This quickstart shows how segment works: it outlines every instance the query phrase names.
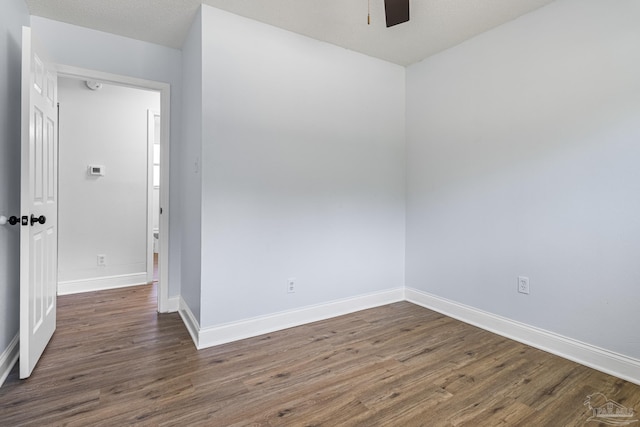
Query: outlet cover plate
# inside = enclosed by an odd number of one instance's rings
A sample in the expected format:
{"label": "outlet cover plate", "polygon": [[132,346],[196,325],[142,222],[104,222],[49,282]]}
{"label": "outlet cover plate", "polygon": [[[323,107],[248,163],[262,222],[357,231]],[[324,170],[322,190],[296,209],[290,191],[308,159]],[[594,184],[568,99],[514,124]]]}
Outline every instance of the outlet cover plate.
{"label": "outlet cover plate", "polygon": [[530,293],[529,280],[529,278],[524,276],[518,276],[518,288],[517,288],[519,293],[528,294]]}
{"label": "outlet cover plate", "polygon": [[289,278],[287,281],[287,293],[295,293],[296,279],[297,278]]}

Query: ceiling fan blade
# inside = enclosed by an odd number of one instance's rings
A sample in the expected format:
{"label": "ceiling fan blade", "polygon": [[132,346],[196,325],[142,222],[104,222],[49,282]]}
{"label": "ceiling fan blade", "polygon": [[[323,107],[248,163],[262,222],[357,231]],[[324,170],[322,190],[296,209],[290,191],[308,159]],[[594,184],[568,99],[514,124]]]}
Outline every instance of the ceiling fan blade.
{"label": "ceiling fan blade", "polygon": [[409,21],[409,0],[385,0],[386,27],[390,27],[395,25]]}

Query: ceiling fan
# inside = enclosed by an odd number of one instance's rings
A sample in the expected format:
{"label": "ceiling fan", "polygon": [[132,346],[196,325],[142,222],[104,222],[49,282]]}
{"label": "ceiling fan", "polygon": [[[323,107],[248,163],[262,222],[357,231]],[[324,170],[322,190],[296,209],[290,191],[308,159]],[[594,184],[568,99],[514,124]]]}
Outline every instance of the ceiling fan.
{"label": "ceiling fan", "polygon": [[[384,0],[385,7],[386,23],[386,28],[396,25],[409,21],[409,0]],[[370,13],[368,16],[368,24],[370,24]]]}

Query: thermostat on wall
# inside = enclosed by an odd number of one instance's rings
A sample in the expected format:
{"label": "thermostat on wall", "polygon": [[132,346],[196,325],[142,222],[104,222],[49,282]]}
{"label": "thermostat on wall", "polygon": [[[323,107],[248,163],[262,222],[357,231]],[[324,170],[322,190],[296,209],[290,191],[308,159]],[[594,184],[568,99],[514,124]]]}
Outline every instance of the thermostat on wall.
{"label": "thermostat on wall", "polygon": [[89,165],[88,168],[88,174],[92,176],[104,176],[105,172],[105,167],[102,165]]}

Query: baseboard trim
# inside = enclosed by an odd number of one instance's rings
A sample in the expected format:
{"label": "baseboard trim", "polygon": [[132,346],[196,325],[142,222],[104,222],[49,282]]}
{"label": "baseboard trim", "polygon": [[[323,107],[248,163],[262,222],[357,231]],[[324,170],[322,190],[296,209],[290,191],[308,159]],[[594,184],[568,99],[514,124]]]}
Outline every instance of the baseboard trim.
{"label": "baseboard trim", "polygon": [[199,344],[199,331],[200,329],[199,322],[194,315],[188,305],[180,295],[179,300],[179,307],[178,312],[182,319],[197,349],[200,349]]}
{"label": "baseboard trim", "polygon": [[134,274],[130,274],[110,276],[106,276],[92,279],[88,279],[68,281],[63,281],[58,283],[58,295],[66,295],[87,292],[119,288],[147,284],[147,277],[146,273],[136,273]]}
{"label": "baseboard trim", "polygon": [[628,381],[640,385],[640,360],[632,358],[560,335],[487,312],[421,291],[410,288],[405,288],[405,300],[505,337],[556,355],[583,365]]}
{"label": "baseboard trim", "polygon": [[19,332],[12,340],[7,347],[0,356],[0,387],[1,387],[13,368],[18,359],[19,355]]}
{"label": "baseboard trim", "polygon": [[178,312],[180,308],[180,299],[182,299],[178,296],[174,296],[176,297],[170,297],[167,299],[166,308],[166,312],[169,313]]}
{"label": "baseboard trim", "polygon": [[[197,337],[194,341],[198,349],[200,349],[261,335],[322,320],[404,300],[404,292],[402,287],[395,289],[338,300],[325,303],[248,319],[237,322],[199,329],[192,315],[189,321],[193,322],[194,332]],[[194,334],[190,329],[190,333],[194,338]],[[188,330],[191,325],[187,325]]]}

